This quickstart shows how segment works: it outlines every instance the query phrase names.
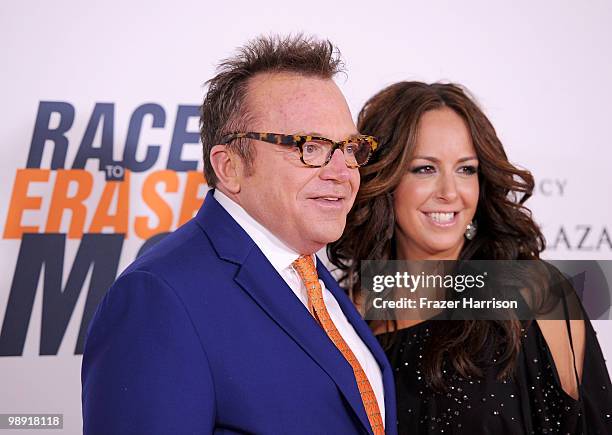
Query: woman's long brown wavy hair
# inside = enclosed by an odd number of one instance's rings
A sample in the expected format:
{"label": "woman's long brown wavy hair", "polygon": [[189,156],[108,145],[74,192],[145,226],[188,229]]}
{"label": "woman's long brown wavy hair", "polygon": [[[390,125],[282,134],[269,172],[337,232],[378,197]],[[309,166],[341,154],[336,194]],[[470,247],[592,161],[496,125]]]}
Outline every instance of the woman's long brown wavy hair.
{"label": "woman's long brown wavy hair", "polygon": [[[518,168],[510,163],[493,126],[465,89],[456,84],[401,82],[387,87],[368,100],[358,116],[358,128],[361,133],[376,136],[380,141],[380,148],[367,165],[361,169],[361,185],[354,206],[348,216],[344,234],[339,240],[329,245],[327,250],[330,261],[342,271],[340,281],[354,301],[360,300],[361,283],[359,275],[360,260],[377,260],[396,259],[395,224],[392,195],[408,169],[416,145],[419,121],[424,113],[445,107],[450,108],[463,118],[470,133],[479,162],[478,175],[480,190],[475,217],[479,229],[474,239],[465,241],[459,259],[494,260],[537,259],[545,244],[542,234],[524,203],[532,194],[535,182],[530,172]],[[443,359],[448,357],[459,374],[465,377],[482,375],[484,347],[492,345],[501,350],[499,378],[506,378],[512,374],[520,347],[522,325],[519,320],[493,321],[466,321],[433,321],[436,330],[425,357],[425,370],[428,381],[434,388],[443,390],[445,386],[442,371]],[[396,334],[391,334],[387,346],[392,344]]]}

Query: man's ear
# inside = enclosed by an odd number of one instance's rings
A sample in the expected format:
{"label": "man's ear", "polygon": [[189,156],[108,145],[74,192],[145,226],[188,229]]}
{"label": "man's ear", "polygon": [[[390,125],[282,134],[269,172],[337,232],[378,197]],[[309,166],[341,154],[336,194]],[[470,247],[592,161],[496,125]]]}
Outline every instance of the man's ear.
{"label": "man's ear", "polygon": [[240,157],[231,151],[224,145],[214,145],[210,152],[210,161],[220,184],[231,193],[236,194],[240,192],[241,188],[241,177],[242,167]]}

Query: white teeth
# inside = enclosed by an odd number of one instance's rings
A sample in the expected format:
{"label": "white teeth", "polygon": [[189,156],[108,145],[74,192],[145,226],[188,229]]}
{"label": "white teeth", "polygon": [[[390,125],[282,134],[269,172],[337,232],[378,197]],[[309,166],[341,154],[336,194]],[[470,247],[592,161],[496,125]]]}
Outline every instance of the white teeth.
{"label": "white teeth", "polygon": [[448,213],[441,213],[436,212],[432,213],[428,213],[428,215],[434,222],[441,223],[448,223],[452,221],[454,217],[455,213],[452,212]]}
{"label": "white teeth", "polygon": [[340,198],[330,197],[325,197],[322,199],[333,201],[338,201],[339,199]]}

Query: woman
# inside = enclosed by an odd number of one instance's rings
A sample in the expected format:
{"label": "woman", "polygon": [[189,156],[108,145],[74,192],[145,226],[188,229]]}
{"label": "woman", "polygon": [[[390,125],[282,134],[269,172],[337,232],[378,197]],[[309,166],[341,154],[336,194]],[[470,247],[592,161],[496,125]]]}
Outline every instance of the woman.
{"label": "woman", "polygon": [[[537,259],[544,248],[544,237],[523,204],[531,195],[534,184],[532,174],[511,165],[491,123],[463,89],[456,85],[401,82],[384,89],[368,101],[359,115],[359,131],[380,138],[380,150],[361,171],[361,187],[342,238],[327,249],[330,260],[342,270],[344,282],[357,305],[363,303],[358,259],[381,260],[397,259],[402,260],[500,260]],[[581,320],[493,321],[396,320],[388,322],[372,322],[372,327],[382,343],[395,370],[400,433],[514,434],[529,433],[612,433],[612,388],[602,355],[590,322]]]}

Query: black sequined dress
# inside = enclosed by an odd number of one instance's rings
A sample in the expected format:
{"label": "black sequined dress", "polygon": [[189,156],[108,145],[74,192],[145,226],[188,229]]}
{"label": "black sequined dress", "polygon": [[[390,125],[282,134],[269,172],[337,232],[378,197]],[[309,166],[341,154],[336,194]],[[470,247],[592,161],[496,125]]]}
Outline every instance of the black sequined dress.
{"label": "black sequined dress", "polygon": [[[524,331],[519,359],[514,378],[510,380],[497,380],[497,368],[486,369],[483,379],[464,379],[452,370],[452,365],[445,363],[443,372],[448,386],[447,393],[438,393],[429,388],[423,373],[423,356],[431,336],[436,333],[436,320],[429,320],[405,329],[399,330],[391,348],[386,351],[395,373],[398,413],[398,434],[459,434],[464,435],[491,434],[495,435],[520,434],[612,434],[612,388],[602,353],[591,324],[586,320],[585,355],[579,401],[575,400],[562,389],[552,356],[537,322],[533,322]],[[381,334],[378,339],[384,343],[386,334]]]}

